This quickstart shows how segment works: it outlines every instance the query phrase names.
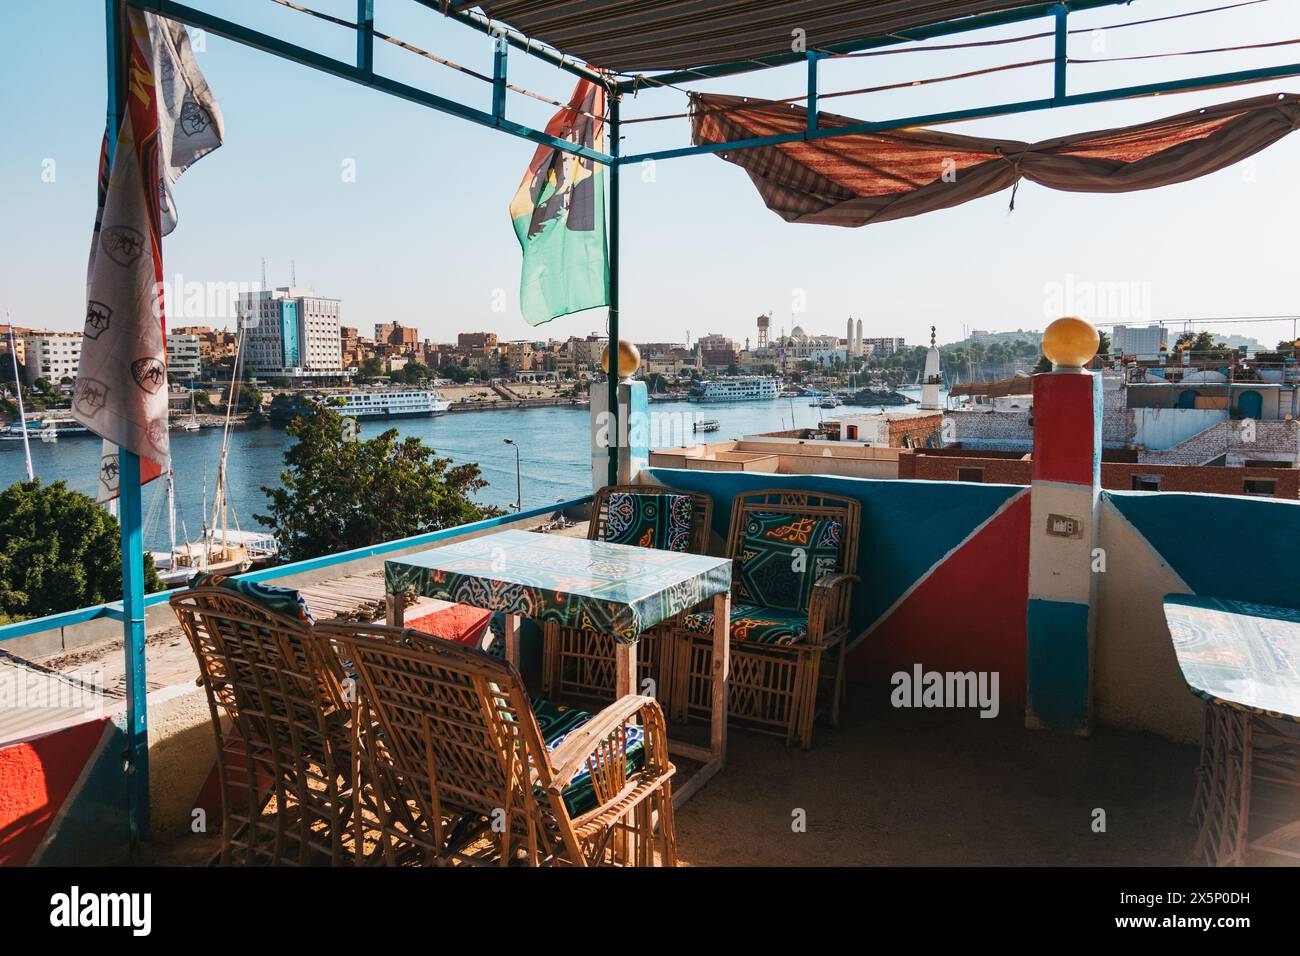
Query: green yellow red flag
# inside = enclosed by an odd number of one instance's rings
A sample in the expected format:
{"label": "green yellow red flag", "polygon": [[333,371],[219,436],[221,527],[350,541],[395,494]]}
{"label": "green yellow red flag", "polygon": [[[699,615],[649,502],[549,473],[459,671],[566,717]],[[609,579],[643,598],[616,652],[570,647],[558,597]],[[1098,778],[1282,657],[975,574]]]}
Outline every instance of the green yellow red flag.
{"label": "green yellow red flag", "polygon": [[[528,324],[538,326],[559,316],[609,304],[609,282],[604,203],[603,167],[590,159],[549,146],[539,146],[508,209],[523,252],[520,291],[520,309]],[[546,126],[547,134],[603,153],[606,92],[601,85],[580,79],[566,108],[561,109]]]}

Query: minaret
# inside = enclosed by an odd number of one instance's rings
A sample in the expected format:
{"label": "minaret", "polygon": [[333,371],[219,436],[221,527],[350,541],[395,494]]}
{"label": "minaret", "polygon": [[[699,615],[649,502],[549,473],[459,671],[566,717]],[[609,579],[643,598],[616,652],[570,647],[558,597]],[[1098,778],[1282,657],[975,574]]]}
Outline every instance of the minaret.
{"label": "minaret", "polygon": [[939,391],[942,381],[940,370],[940,355],[935,343],[935,335],[936,329],[932,325],[930,347],[927,353],[924,369],[921,410],[940,410]]}
{"label": "minaret", "polygon": [[855,355],[860,356],[864,354],[863,341],[863,324],[861,319],[859,318],[856,325],[856,332]]}
{"label": "minaret", "polygon": [[856,345],[854,337],[854,322],[851,316],[848,320],[846,335],[846,353],[850,358],[857,355]]}

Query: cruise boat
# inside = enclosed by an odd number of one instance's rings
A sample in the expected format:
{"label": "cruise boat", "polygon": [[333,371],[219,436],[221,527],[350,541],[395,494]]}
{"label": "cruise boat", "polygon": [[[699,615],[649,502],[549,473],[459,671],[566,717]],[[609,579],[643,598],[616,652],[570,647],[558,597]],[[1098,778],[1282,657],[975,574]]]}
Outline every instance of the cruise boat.
{"label": "cruise boat", "polygon": [[426,389],[354,389],[352,390],[326,391],[319,393],[319,398],[330,402],[341,415],[359,419],[439,416],[446,413],[451,403],[438,397],[436,392]]}
{"label": "cruise boat", "polygon": [[778,382],[774,379],[752,376],[740,376],[701,381],[692,385],[689,396],[690,401],[699,402],[730,402],[774,400],[779,392]]}
{"label": "cruise boat", "polygon": [[[53,441],[62,436],[90,434],[88,428],[69,416],[28,416],[26,426],[30,440]],[[9,440],[20,441],[23,437],[23,427],[21,423],[15,422],[0,431],[0,440]]]}

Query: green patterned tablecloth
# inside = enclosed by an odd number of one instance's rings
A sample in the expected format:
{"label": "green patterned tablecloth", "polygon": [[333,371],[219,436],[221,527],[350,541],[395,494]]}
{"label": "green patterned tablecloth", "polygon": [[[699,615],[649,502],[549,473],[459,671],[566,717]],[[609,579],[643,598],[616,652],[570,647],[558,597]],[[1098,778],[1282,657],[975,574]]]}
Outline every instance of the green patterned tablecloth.
{"label": "green patterned tablecloth", "polygon": [[1164,600],[1165,615],[1180,668],[1193,693],[1209,701],[1260,714],[1300,722],[1300,610],[1200,596],[1170,594]]}
{"label": "green patterned tablecloth", "polygon": [[413,591],[424,596],[610,634],[623,643],[632,643],[647,629],[707,599],[728,591],[731,580],[731,559],[663,551],[571,537],[509,530],[385,561],[385,589],[391,594]]}

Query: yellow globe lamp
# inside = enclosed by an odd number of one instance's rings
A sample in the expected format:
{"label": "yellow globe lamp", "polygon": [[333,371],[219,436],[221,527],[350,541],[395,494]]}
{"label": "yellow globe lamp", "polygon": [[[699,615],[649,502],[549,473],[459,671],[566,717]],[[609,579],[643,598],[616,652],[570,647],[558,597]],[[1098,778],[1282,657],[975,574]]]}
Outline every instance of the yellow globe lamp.
{"label": "yellow globe lamp", "polygon": [[[630,379],[640,366],[640,356],[639,351],[634,344],[626,340],[620,339],[618,345],[618,378],[624,381]],[[608,374],[610,373],[609,348],[607,344],[601,356],[601,368]]]}
{"label": "yellow globe lamp", "polygon": [[1100,345],[1099,333],[1091,323],[1078,317],[1062,317],[1052,322],[1045,331],[1042,343],[1043,354],[1053,363],[1054,371],[1073,371],[1082,370],[1096,354]]}

